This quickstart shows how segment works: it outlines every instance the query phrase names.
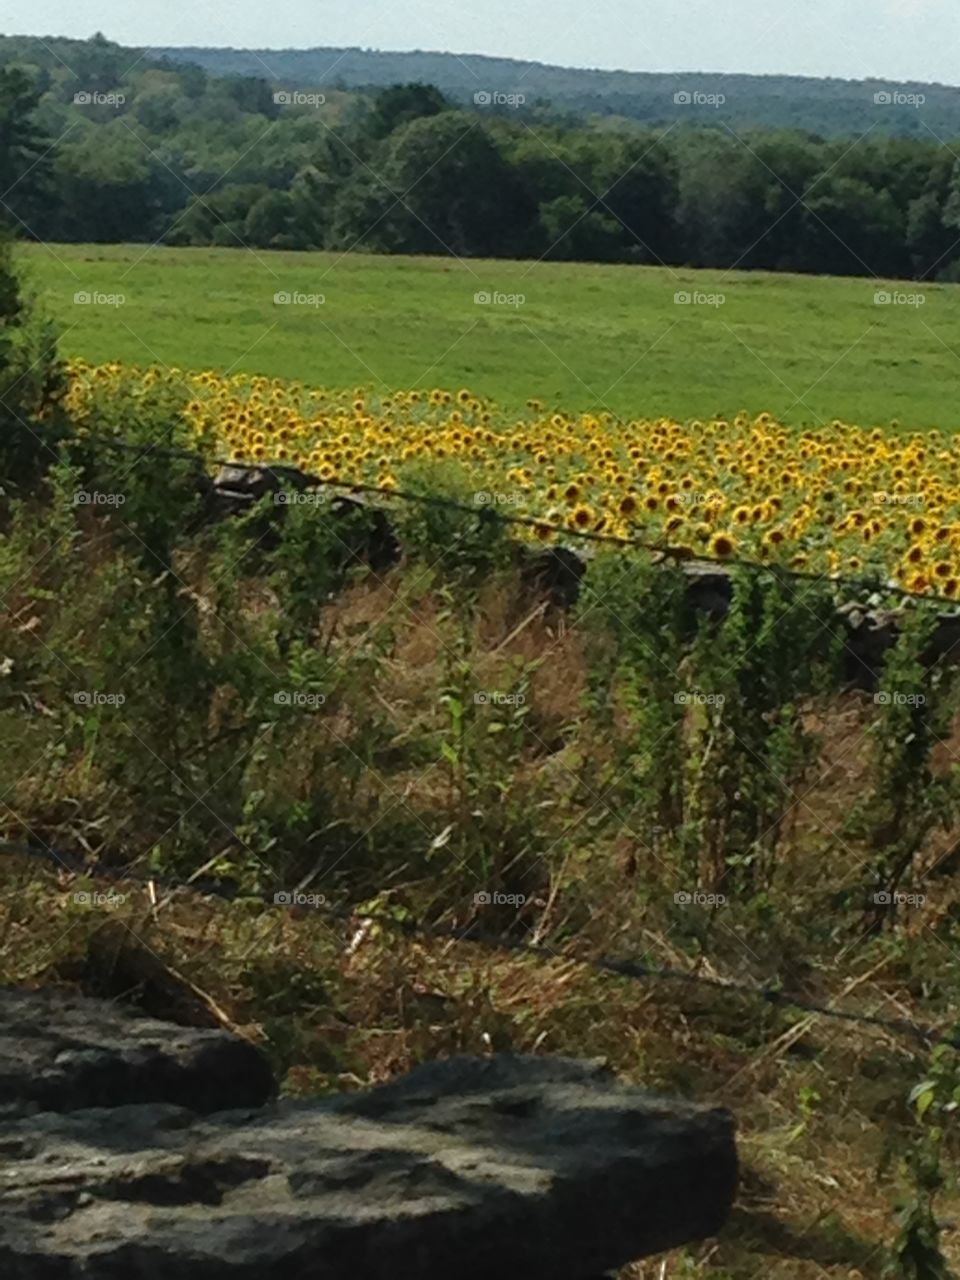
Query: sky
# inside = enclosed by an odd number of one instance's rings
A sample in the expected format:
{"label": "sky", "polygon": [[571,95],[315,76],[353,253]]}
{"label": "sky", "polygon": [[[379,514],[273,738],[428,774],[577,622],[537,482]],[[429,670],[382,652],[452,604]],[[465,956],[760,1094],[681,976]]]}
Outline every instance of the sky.
{"label": "sky", "polygon": [[0,0],[0,33],[86,37],[97,31],[124,45],[270,47],[358,46],[384,50],[424,49],[505,56],[570,66],[643,71],[704,71],[791,74],[960,84],[960,2],[956,0],[352,0],[271,0],[158,0]]}

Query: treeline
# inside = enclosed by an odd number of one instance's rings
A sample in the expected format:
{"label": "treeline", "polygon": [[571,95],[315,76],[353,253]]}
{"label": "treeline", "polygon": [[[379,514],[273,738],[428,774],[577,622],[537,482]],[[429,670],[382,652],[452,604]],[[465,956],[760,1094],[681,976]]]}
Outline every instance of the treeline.
{"label": "treeline", "polygon": [[[158,51],[177,63],[192,62],[214,75],[269,76],[286,84],[310,89],[334,85],[356,89],[412,82],[433,83],[456,102],[469,102],[477,90],[523,93],[529,103],[544,101],[580,115],[623,118],[657,126],[686,121],[697,112],[696,95],[723,94],[722,119],[738,130],[751,127],[796,128],[828,136],[855,137],[869,130],[884,134],[949,137],[960,135],[960,96],[954,87],[937,84],[771,75],[612,71],[569,67],[465,53],[449,53],[421,50],[401,52],[355,48],[259,49],[173,47]],[[716,114],[705,102],[699,111],[700,121]],[[922,110],[914,109],[913,99],[922,97]]]}
{"label": "treeline", "polygon": [[291,93],[253,76],[210,78],[200,67],[144,62],[128,67],[127,51],[98,39],[74,43],[68,67],[53,58],[0,68],[0,211],[21,235],[66,242],[163,242],[167,244],[585,260],[951,280],[960,273],[960,148],[915,139],[870,136],[856,144],[797,131],[754,130],[740,135],[724,127],[610,130],[558,116],[547,109],[498,104],[463,110],[430,85],[403,85],[364,95]]}

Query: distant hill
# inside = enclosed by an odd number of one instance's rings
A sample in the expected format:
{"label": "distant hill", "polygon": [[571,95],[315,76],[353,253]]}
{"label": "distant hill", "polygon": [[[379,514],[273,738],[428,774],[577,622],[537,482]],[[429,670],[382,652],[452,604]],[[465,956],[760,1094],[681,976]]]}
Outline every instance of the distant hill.
{"label": "distant hill", "polygon": [[[412,81],[432,82],[453,98],[468,100],[478,93],[521,93],[529,103],[544,99],[568,111],[627,117],[650,125],[689,121],[804,129],[827,136],[854,135],[868,131],[900,135],[960,137],[960,88],[933,84],[708,73],[648,73],[578,69],[478,55],[429,52],[383,52],[353,48],[258,50],[173,47],[152,49],[149,56],[198,64],[212,74],[258,76],[295,88],[320,87],[365,88]],[[708,95],[723,95],[725,101],[715,106]],[[689,95],[689,101],[676,101],[676,95]]]}

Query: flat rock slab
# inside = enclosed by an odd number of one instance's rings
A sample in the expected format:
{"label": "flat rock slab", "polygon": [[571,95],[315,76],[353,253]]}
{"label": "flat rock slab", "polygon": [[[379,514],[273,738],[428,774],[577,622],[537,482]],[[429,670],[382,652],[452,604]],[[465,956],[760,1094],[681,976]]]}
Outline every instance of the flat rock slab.
{"label": "flat rock slab", "polygon": [[503,1056],[432,1063],[373,1091],[199,1117],[184,1108],[153,1104],[42,1114],[0,1122],[0,1274],[12,1280],[228,1280],[576,1280],[584,1280],[635,1259],[711,1235],[723,1224],[733,1200],[737,1175],[733,1122],[727,1111],[665,1100],[617,1083],[601,1067],[569,1060]]}
{"label": "flat rock slab", "polygon": [[172,1103],[202,1113],[229,1108],[262,1105],[275,1095],[275,1084],[266,1056],[254,1045],[219,1029],[186,1028],[140,1016],[110,1002],[75,996],[55,990],[33,991],[0,987],[0,1115],[20,1110],[70,1111],[82,1108],[158,1102]]}

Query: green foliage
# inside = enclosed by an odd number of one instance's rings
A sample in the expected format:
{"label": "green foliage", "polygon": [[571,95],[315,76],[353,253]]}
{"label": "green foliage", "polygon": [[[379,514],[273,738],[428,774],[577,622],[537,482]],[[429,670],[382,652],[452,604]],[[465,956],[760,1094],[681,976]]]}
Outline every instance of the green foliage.
{"label": "green foliage", "polygon": [[451,104],[435,86],[423,83],[394,84],[376,94],[370,108],[370,113],[365,123],[365,130],[373,139],[381,139],[412,120],[435,115],[449,108]]}
{"label": "green foliage", "polygon": [[64,389],[63,378],[57,355],[54,329],[23,291],[13,264],[10,242],[0,230],[0,485],[24,486],[35,482],[57,455],[55,443],[62,427],[58,405]]}
{"label": "green foliage", "polygon": [[935,775],[932,769],[932,750],[948,736],[955,709],[956,672],[954,666],[931,659],[927,652],[938,621],[931,611],[922,608],[904,609],[894,647],[887,653],[876,697],[877,715],[870,729],[874,787],[850,817],[851,829],[865,834],[872,851],[876,893],[895,895],[929,834],[937,828],[947,829],[956,815],[958,795],[956,772]]}
{"label": "green foliage", "polygon": [[[18,228],[43,239],[301,249],[367,249],[377,252],[655,263],[894,277],[952,278],[958,184],[938,140],[956,130],[956,109],[947,89],[924,85],[924,110],[879,112],[861,88],[832,81],[805,85],[803,103],[747,76],[725,78],[726,101],[709,122],[674,97],[685,88],[678,77],[617,75],[614,89],[603,73],[526,67],[519,102],[509,63],[487,60],[472,74],[469,60],[340,51],[319,67],[311,53],[254,56],[222,51],[174,51],[170,62],[147,50],[134,54],[99,38],[88,42],[0,38],[0,172],[14,175],[8,207]],[[606,86],[605,91],[572,88],[567,78]],[[840,118],[857,147],[835,136]],[[262,77],[267,64],[279,78],[275,86]],[[885,130],[910,132],[911,138],[883,137]],[[362,90],[351,95],[336,86],[352,82]],[[443,80],[431,81],[428,68],[443,70]]]}
{"label": "green foliage", "polygon": [[604,783],[614,782],[617,806],[643,841],[656,845],[678,834],[684,822],[684,766],[687,756],[683,731],[686,713],[681,670],[686,638],[694,625],[683,576],[673,567],[656,566],[643,556],[628,556],[611,549],[602,551],[591,563],[582,585],[577,614],[591,627],[609,633],[612,644],[597,647],[596,660],[591,666],[590,705],[599,723],[614,727],[615,707],[620,706],[628,717],[629,733],[620,740],[620,750],[608,766]]}
{"label": "green foliage", "polygon": [[[680,889],[708,885],[713,891],[766,892],[776,871],[778,846],[817,744],[803,727],[803,701],[835,685],[839,643],[831,625],[833,604],[829,590],[766,573],[735,572],[731,608],[721,624],[695,618],[682,574],[675,569],[608,552],[591,563],[579,609],[612,637],[613,646],[597,646],[590,700],[597,715],[606,717],[621,746],[607,768],[620,806],[617,811],[642,842],[671,863]],[[622,739],[611,713],[614,700],[619,715],[628,714],[629,736]]]}
{"label": "green foliage", "polygon": [[940,1227],[935,1210],[937,1197],[956,1181],[944,1166],[946,1139],[945,1126],[953,1124],[960,1101],[960,1081],[956,1049],[941,1044],[931,1054],[928,1076],[911,1091],[909,1102],[914,1109],[919,1133],[907,1156],[907,1164],[913,1182],[914,1198],[900,1207],[897,1216],[899,1230],[894,1246],[894,1259],[887,1274],[895,1280],[952,1280],[953,1275],[941,1250]]}
{"label": "green foliage", "polygon": [[838,668],[839,642],[833,617],[835,602],[828,585],[791,579],[776,572],[758,573],[742,569],[732,574],[733,596],[729,613],[717,630],[702,629],[692,650],[688,669],[692,688],[703,694],[705,714],[695,715],[686,839],[690,851],[699,850],[702,871],[716,887],[767,888],[776,869],[776,855],[785,822],[800,802],[803,778],[816,753],[816,742],[804,730],[801,709],[804,699],[835,686]]}
{"label": "green foliage", "polygon": [[49,195],[52,140],[47,138],[36,122],[36,112],[41,95],[26,73],[15,66],[0,66],[0,175],[4,184],[3,201],[0,205],[0,227],[16,232],[22,229],[32,235],[37,234],[35,224],[43,199]]}
{"label": "green foliage", "polygon": [[457,579],[475,579],[507,564],[512,553],[513,543],[508,526],[500,519],[486,492],[478,489],[478,483],[462,464],[451,460],[444,463],[410,463],[397,468],[398,486],[402,492],[424,497],[424,502],[398,502],[390,513],[402,547],[409,557],[418,561],[422,572],[429,574],[435,572]]}

